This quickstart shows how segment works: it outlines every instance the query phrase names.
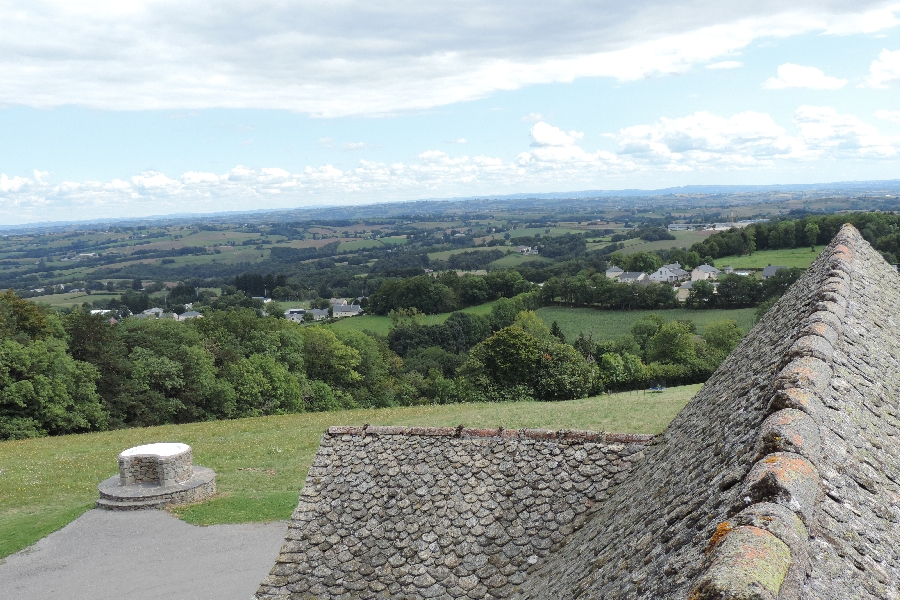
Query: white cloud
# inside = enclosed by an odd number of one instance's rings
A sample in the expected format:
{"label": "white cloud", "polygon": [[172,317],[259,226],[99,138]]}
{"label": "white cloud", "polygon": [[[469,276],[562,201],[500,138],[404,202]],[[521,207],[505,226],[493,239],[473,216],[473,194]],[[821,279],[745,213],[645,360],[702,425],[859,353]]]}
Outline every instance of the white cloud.
{"label": "white cloud", "polygon": [[878,58],[870,64],[870,74],[866,83],[868,87],[877,88],[887,88],[889,84],[900,81],[900,50],[894,51],[890,51],[883,49]]}
{"label": "white cloud", "polygon": [[732,69],[742,67],[744,63],[739,61],[727,60],[706,65],[706,69]]}
{"label": "white cloud", "polygon": [[[704,112],[622,128],[607,138],[615,150],[582,148],[584,136],[578,131],[567,131],[542,121],[530,127],[530,145],[513,159],[491,156],[455,156],[441,150],[426,150],[409,162],[384,163],[363,159],[355,167],[343,169],[331,165],[309,166],[294,172],[280,167],[251,168],[239,165],[223,173],[189,171],[175,179],[157,171],[111,181],[55,182],[47,172],[37,171],[29,177],[0,174],[0,223],[11,224],[45,219],[49,213],[82,218],[239,210],[251,205],[257,208],[295,207],[303,205],[340,204],[495,193],[510,191],[610,188],[610,182],[636,177],[703,172],[770,171],[792,165],[821,165],[825,161],[842,161],[852,164],[900,158],[900,136],[887,135],[853,115],[843,114],[828,106],[799,106],[790,123],[778,123],[768,114],[751,111],[725,116]],[[886,111],[886,116],[894,119],[896,111]]]}
{"label": "white cloud", "polygon": [[550,125],[544,122],[537,122],[531,129],[530,133],[532,141],[531,146],[535,147],[558,146],[573,146],[576,142],[584,136],[583,132],[571,131],[565,132],[558,128]]}
{"label": "white cloud", "polygon": [[900,146],[900,136],[884,136],[875,127],[864,122],[854,115],[841,115],[832,107],[802,106],[795,112],[794,121],[799,130],[799,136],[808,147],[809,158],[880,158],[897,156]]}
{"label": "white cloud", "polygon": [[536,113],[532,112],[522,117],[520,121],[527,122],[538,122],[546,120],[540,113]]}
{"label": "white cloud", "polygon": [[786,63],[779,66],[777,70],[777,77],[770,77],[763,86],[768,89],[803,88],[820,90],[829,89],[838,89],[846,86],[847,80],[826,76],[819,68]]}
{"label": "white cloud", "polygon": [[875,112],[875,116],[880,119],[886,120],[895,123],[900,124],[900,111],[896,110],[880,110]]}
{"label": "white cloud", "polygon": [[353,151],[365,149],[368,145],[363,142],[348,142],[342,144],[342,150],[347,151]]}
{"label": "white cloud", "polygon": [[458,144],[466,144],[468,139],[464,138],[459,138],[457,139],[446,140],[447,143]]}
{"label": "white cloud", "polygon": [[44,107],[73,105],[112,110],[175,109],[186,111],[211,107],[284,109],[321,116],[372,115],[428,108],[482,97],[536,83],[565,82],[584,77],[607,77],[625,81],[678,73],[728,57],[756,40],[810,33],[837,35],[885,30],[899,23],[894,14],[900,5],[882,0],[797,0],[788,4],[774,0],[723,3],[719,0],[697,0],[687,3],[641,0],[624,3],[617,0],[560,4],[536,0],[437,1],[417,4],[355,0],[336,3],[287,2],[263,0],[250,4],[237,0],[136,0],[129,3],[93,0],[9,0],[0,4],[0,22],[6,23],[0,55],[0,103]]}

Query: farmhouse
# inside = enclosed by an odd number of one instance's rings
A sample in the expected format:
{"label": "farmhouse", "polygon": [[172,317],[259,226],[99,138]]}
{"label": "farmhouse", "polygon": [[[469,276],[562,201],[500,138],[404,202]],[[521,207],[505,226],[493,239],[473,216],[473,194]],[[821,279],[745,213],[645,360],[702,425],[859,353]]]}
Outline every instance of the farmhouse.
{"label": "farmhouse", "polygon": [[333,427],[323,437],[277,562],[257,593],[258,600],[364,598],[447,598],[541,600],[607,599],[742,600],[884,599],[898,597],[900,578],[900,413],[900,338],[896,337],[895,308],[900,302],[900,275],[849,226],[845,226],[795,285],[764,316],[663,433],[655,438],[601,433],[388,427]]}

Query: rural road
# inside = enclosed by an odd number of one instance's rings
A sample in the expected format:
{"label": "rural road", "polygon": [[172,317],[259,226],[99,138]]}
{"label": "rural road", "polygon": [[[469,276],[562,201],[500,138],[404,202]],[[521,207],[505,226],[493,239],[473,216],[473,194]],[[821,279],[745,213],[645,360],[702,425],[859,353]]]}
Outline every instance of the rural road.
{"label": "rural road", "polygon": [[261,581],[273,566],[287,530],[287,522],[198,527],[187,524],[160,510],[116,512],[93,509],[64,528],[0,562],[0,598],[7,600],[233,600],[250,600]]}

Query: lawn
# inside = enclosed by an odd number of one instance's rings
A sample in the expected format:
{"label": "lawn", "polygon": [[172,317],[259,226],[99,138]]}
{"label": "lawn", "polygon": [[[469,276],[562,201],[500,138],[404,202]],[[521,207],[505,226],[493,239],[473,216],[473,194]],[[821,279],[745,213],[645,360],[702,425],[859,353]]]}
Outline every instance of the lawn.
{"label": "lawn", "polygon": [[668,321],[681,320],[693,320],[696,324],[698,333],[702,333],[703,329],[707,324],[728,319],[733,320],[747,333],[752,327],[755,320],[755,308],[727,310],[723,309],[697,310],[684,309],[616,311],[604,311],[587,308],[545,307],[537,310],[537,314],[548,326],[557,321],[567,340],[571,343],[581,331],[587,336],[592,334],[595,341],[615,339],[630,332],[634,323],[642,317],[649,314],[659,314]]}
{"label": "lawn", "polygon": [[450,256],[466,252],[477,251],[489,251],[498,249],[505,252],[511,248],[508,247],[500,246],[498,247],[471,247],[434,252],[428,254],[429,260],[442,260],[446,261]]}
{"label": "lawn", "polygon": [[769,265],[776,265],[790,267],[808,268],[825,246],[816,246],[816,251],[812,252],[809,247],[790,249],[768,250],[754,252],[752,255],[726,257],[715,260],[715,265],[718,269],[729,265],[737,269],[747,268],[762,269]]}
{"label": "lawn", "polygon": [[636,433],[659,433],[699,389],[699,385],[671,388],[661,394],[623,393],[559,403],[534,402],[449,405],[301,414],[134,429],[17,441],[0,442],[0,559],[31,544],[47,534],[62,527],[93,506],[98,495],[96,485],[117,472],[117,454],[127,448],[146,443],[165,441],[180,441],[192,445],[196,464],[213,468],[217,474],[218,496],[204,504],[177,509],[176,514],[197,525],[289,519],[323,431],[330,425],[347,424],[451,426],[523,428],[582,429]]}
{"label": "lawn", "polygon": [[[357,331],[367,331],[386,336],[390,330],[392,322],[390,317],[377,315],[364,315],[355,317],[346,317],[328,325],[338,331],[352,330]],[[447,320],[452,313],[449,312],[422,316],[422,324],[427,325],[441,324]],[[472,314],[490,314],[493,301],[481,305],[465,308],[459,311]]]}

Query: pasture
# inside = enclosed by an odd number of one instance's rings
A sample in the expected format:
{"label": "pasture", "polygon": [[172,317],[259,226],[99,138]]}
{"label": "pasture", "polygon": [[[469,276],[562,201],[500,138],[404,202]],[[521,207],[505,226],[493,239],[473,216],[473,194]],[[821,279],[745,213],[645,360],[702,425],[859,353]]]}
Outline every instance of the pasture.
{"label": "pasture", "polygon": [[816,246],[816,251],[812,252],[809,247],[786,249],[757,251],[750,255],[725,257],[716,260],[714,266],[721,268],[729,265],[737,269],[751,268],[760,270],[769,265],[775,265],[791,267],[807,268],[826,246]]}
{"label": "pasture", "polygon": [[584,332],[585,336],[592,336],[595,341],[615,339],[630,332],[633,325],[642,317],[649,314],[658,314],[668,321],[683,320],[691,320],[696,324],[697,332],[702,333],[705,326],[710,323],[726,320],[732,320],[747,333],[751,329],[755,321],[755,308],[736,309],[730,310],[721,309],[699,310],[683,309],[619,311],[597,310],[589,308],[544,307],[537,310],[536,314],[549,326],[556,320],[569,343],[575,340],[580,332]]}
{"label": "pasture", "polygon": [[324,430],[330,425],[403,425],[525,428],[582,429],[637,433],[659,433],[702,386],[694,385],[671,388],[660,394],[628,392],[566,402],[548,403],[533,402],[443,405],[287,415],[112,431],[97,433],[0,442],[0,560],[71,522],[95,504],[98,483],[117,472],[117,454],[128,447],[159,441],[180,441],[193,446],[195,463],[216,470],[218,495],[206,503],[177,509],[173,512],[187,521],[200,525],[289,519]]}

